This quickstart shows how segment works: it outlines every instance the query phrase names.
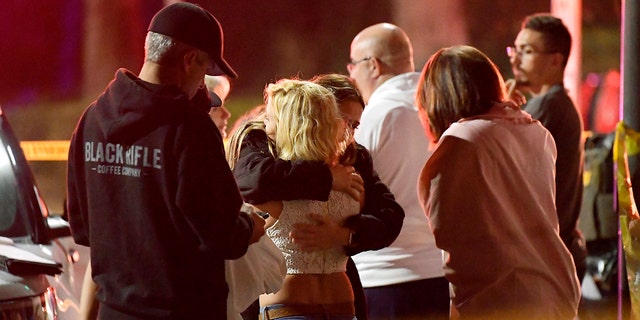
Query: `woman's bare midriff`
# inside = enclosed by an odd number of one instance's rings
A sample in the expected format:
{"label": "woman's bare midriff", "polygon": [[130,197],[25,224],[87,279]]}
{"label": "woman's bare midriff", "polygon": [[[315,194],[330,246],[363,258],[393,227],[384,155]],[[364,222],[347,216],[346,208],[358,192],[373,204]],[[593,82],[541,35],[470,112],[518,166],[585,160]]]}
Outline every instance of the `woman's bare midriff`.
{"label": "woman's bare midriff", "polygon": [[353,304],[354,298],[350,282],[348,278],[344,272],[328,274],[306,274],[286,275],[281,290],[273,294],[265,294],[260,296],[260,306],[276,304],[332,304],[349,302]]}

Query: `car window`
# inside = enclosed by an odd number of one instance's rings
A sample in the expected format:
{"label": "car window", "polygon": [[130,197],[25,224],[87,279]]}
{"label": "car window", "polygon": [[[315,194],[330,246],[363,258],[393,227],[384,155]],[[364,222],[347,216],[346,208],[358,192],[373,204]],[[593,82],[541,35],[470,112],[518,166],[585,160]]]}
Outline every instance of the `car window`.
{"label": "car window", "polygon": [[22,198],[15,171],[16,163],[14,152],[7,142],[4,136],[0,133],[0,145],[3,147],[0,150],[0,236],[15,238],[29,236],[29,227],[28,222],[23,218],[26,217],[25,199]]}

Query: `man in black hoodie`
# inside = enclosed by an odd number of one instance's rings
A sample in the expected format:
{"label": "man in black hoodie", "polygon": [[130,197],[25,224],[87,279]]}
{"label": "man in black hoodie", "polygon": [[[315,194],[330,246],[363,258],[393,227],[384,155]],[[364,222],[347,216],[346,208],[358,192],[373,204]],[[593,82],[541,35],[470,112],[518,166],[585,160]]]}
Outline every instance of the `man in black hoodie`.
{"label": "man in black hoodie", "polygon": [[225,158],[221,135],[207,114],[212,102],[203,86],[204,75],[226,75],[235,78],[236,74],[223,58],[223,34],[219,23],[210,13],[195,4],[177,3],[160,10],[151,21],[145,44],[145,61],[138,78],[128,70],[120,69],[103,94],[85,110],[72,136],[69,156],[67,190],[69,218],[75,242],[91,247],[92,276],[99,288],[97,295],[100,306],[98,317],[102,319],[207,319],[224,318],[226,314],[227,285],[225,281],[224,260],[239,258],[263,233],[264,220],[256,215],[241,212],[242,199]]}

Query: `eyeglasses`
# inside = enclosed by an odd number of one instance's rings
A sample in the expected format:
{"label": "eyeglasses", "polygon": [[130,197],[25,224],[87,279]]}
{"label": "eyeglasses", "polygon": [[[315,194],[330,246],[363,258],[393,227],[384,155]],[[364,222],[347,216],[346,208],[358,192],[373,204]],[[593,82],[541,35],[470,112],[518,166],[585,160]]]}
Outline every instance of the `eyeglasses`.
{"label": "eyeglasses", "polygon": [[359,60],[357,60],[353,61],[353,60],[346,64],[347,70],[350,72],[357,64],[362,62],[371,60],[374,57],[370,56]]}
{"label": "eyeglasses", "polygon": [[521,59],[526,56],[530,56],[538,54],[552,54],[556,52],[553,52],[537,51],[530,47],[525,47],[524,49],[520,50],[513,46],[510,46],[506,47],[506,53],[509,58],[512,59],[516,58]]}

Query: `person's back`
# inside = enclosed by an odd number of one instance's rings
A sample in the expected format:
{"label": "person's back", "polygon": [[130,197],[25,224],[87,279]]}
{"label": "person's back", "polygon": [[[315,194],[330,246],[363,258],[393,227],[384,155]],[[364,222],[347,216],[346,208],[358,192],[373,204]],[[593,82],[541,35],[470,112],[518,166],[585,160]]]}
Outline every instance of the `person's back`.
{"label": "person's back", "polygon": [[237,76],[222,58],[220,26],[210,13],[195,5],[182,3],[169,6],[158,12],[151,22],[145,45],[145,62],[138,77],[122,68],[102,95],[83,114],[71,139],[68,170],[68,212],[75,242],[91,247],[92,275],[98,287],[99,317],[106,319],[173,319],[200,318],[225,313],[227,289],[224,277],[224,259],[234,259],[243,255],[251,241],[256,241],[262,233],[260,219],[239,213],[242,200],[225,158],[220,134],[207,115],[210,102],[204,90],[199,89],[206,73],[220,74],[211,67],[216,67],[231,76]]}
{"label": "person's back", "polygon": [[353,257],[359,271],[368,301],[369,311],[372,319],[400,317],[430,317],[447,318],[449,309],[448,286],[442,270],[442,252],[436,247],[429,223],[420,206],[415,189],[419,173],[429,155],[429,142],[420,124],[415,105],[415,91],[419,76],[414,69],[412,47],[406,34],[399,27],[385,23],[367,27],[355,37],[351,45],[351,61],[348,65],[349,75],[357,84],[367,104],[362,115],[361,123],[355,134],[356,141],[370,151],[375,169],[383,182],[387,184],[406,214],[400,235],[389,247],[374,251],[361,253]]}
{"label": "person's back", "polygon": [[[530,121],[526,124],[488,117],[455,123],[443,134],[438,148],[428,162],[422,175],[423,183],[429,185],[429,180],[437,176],[447,180],[437,187],[431,186],[431,197],[439,199],[428,204],[439,209],[431,211],[430,219],[439,247],[450,254],[446,267],[452,271],[447,277],[456,289],[454,303],[462,316],[468,315],[499,319],[526,317],[536,319],[570,319],[573,315],[572,303],[577,301],[579,293],[571,258],[559,238],[553,198],[555,146],[549,133],[537,122]],[[449,221],[459,216],[458,222],[453,224]]]}
{"label": "person's back", "polygon": [[[429,129],[438,145],[423,168],[418,189],[425,212],[429,217],[437,245],[447,253],[445,273],[453,289],[452,306],[461,318],[481,319],[574,319],[581,294],[570,254],[560,238],[555,206],[555,170],[556,150],[553,138],[543,126],[511,101],[506,100],[506,90],[498,69],[489,58],[477,49],[467,46],[455,46],[441,49],[432,56],[424,67],[417,97],[425,129]],[[445,79],[460,79],[453,84]]]}
{"label": "person's back", "polygon": [[[340,244],[326,249],[304,250],[289,237],[296,224],[313,223],[312,215],[316,214],[342,225],[347,218],[360,212],[360,204],[348,194],[332,190],[327,201],[302,200],[274,201],[255,205],[269,214],[267,233],[284,254],[287,267],[287,274],[280,290],[273,294],[260,295],[261,315],[265,318],[270,318],[277,314],[301,315],[326,314],[341,315],[352,318],[355,311],[353,291],[346,273],[347,256]],[[315,83],[304,81],[284,79],[269,85],[265,91],[267,99],[265,122],[265,131],[275,143],[275,154],[280,158],[286,160],[314,160],[329,163],[336,161],[341,153],[340,144],[344,135],[335,99],[331,91]]]}
{"label": "person's back", "polygon": [[[72,156],[74,163],[85,162],[85,175],[96,174],[103,178],[88,180],[86,187],[92,255],[93,273],[100,288],[98,298],[114,308],[129,304],[151,306],[149,310],[139,310],[155,317],[163,317],[169,301],[180,301],[184,307],[189,308],[209,300],[218,301],[214,296],[226,297],[226,290],[217,292],[209,288],[225,288],[224,280],[216,276],[223,272],[222,252],[216,253],[209,243],[228,241],[233,235],[207,219],[200,222],[211,227],[211,235],[218,239],[198,239],[197,234],[190,235],[189,220],[181,216],[181,205],[161,196],[172,194],[193,210],[199,211],[212,206],[188,194],[176,194],[177,170],[188,176],[197,172],[204,176],[198,163],[189,159],[184,168],[175,163],[179,156],[173,152],[185,147],[209,149],[208,155],[202,154],[204,159],[212,159],[223,151],[209,147],[216,144],[214,128],[206,124],[209,119],[198,114],[184,96],[180,107],[144,104],[137,100],[134,105],[125,104],[120,99],[113,101],[112,96],[122,97],[131,91],[118,92],[108,91],[83,115],[82,131],[77,131],[74,149],[83,152]],[[148,112],[157,112],[164,115],[155,121],[142,118],[129,122],[121,120],[130,118],[132,114],[123,110],[116,118],[109,115],[115,105],[138,110],[148,107]],[[210,193],[233,180],[226,180],[207,169],[210,181],[219,181],[218,185],[209,189]],[[217,201],[240,200],[233,192],[224,193],[216,192]],[[185,295],[178,292],[208,292],[215,296],[203,294]],[[93,130],[102,127],[110,134]],[[172,119],[182,118],[184,122],[178,123]],[[148,288],[159,288],[148,292]],[[244,251],[238,248],[238,255]],[[146,98],[151,100],[156,94]],[[128,76],[121,73],[120,78]]]}
{"label": "person's back", "polygon": [[[418,174],[430,154],[428,140],[418,120],[417,112],[413,105],[417,81],[420,76],[417,72],[393,78],[380,86],[369,102],[362,115],[361,124],[356,132],[356,140],[368,149],[373,159],[374,167],[380,177],[388,186],[405,212],[405,218],[401,232],[396,239],[389,247],[374,251],[360,253],[354,257],[365,288],[375,287],[441,276],[442,254],[435,246],[433,237],[428,230],[428,220],[422,212],[415,190]],[[391,91],[381,91],[386,88]]]}
{"label": "person's back", "polygon": [[[311,212],[318,214],[342,224],[350,216],[357,214],[361,208],[358,203],[345,193],[331,190],[328,201],[302,200],[284,201],[282,210],[274,224],[266,229],[266,233],[282,251],[287,265],[287,275],[284,280],[282,292],[278,293],[273,297],[261,297],[261,304],[271,304],[285,302],[289,304],[332,304],[353,301],[353,294],[346,273],[347,256],[342,247],[337,247],[307,251],[301,251],[296,243],[291,239],[290,234],[296,224],[304,223],[308,224],[316,222],[310,216]],[[284,294],[289,295],[284,301],[280,300]]]}
{"label": "person's back", "polygon": [[[273,156],[263,122],[245,122],[232,136],[230,140],[229,160],[245,200],[255,203],[260,203],[270,200],[283,200],[304,199],[326,201],[332,189],[344,191],[356,199],[362,199],[361,189],[357,187],[359,178],[364,182],[364,203],[359,214],[348,217],[342,225],[334,224],[327,220],[315,221],[311,224],[298,224],[291,234],[292,240],[304,247],[319,247],[324,248],[335,242],[343,246],[343,251],[350,256],[366,250],[374,250],[387,246],[394,241],[401,229],[404,213],[386,185],[381,182],[373,167],[372,159],[367,150],[359,144],[351,142],[341,157],[341,164],[329,166],[320,161],[297,161],[277,159]],[[337,74],[322,74],[313,77],[312,81],[328,89],[335,95],[342,118],[346,125],[351,137],[359,124],[364,105],[362,97],[354,82],[346,76]],[[364,291],[354,262],[349,258],[346,272],[353,290],[357,318],[364,320],[368,317]],[[244,319],[255,319],[258,315],[258,308],[251,308],[243,313]]]}
{"label": "person's back", "polygon": [[348,217],[358,213],[360,205],[347,194],[342,192],[332,191],[327,201],[301,200],[284,201],[282,210],[277,221],[265,232],[283,252],[288,267],[287,274],[322,274],[345,271],[347,257],[342,247],[336,247],[306,252],[300,251],[297,245],[290,236],[296,224],[313,224],[314,220],[310,218],[309,213],[315,213],[323,215],[333,220],[343,223]]}

